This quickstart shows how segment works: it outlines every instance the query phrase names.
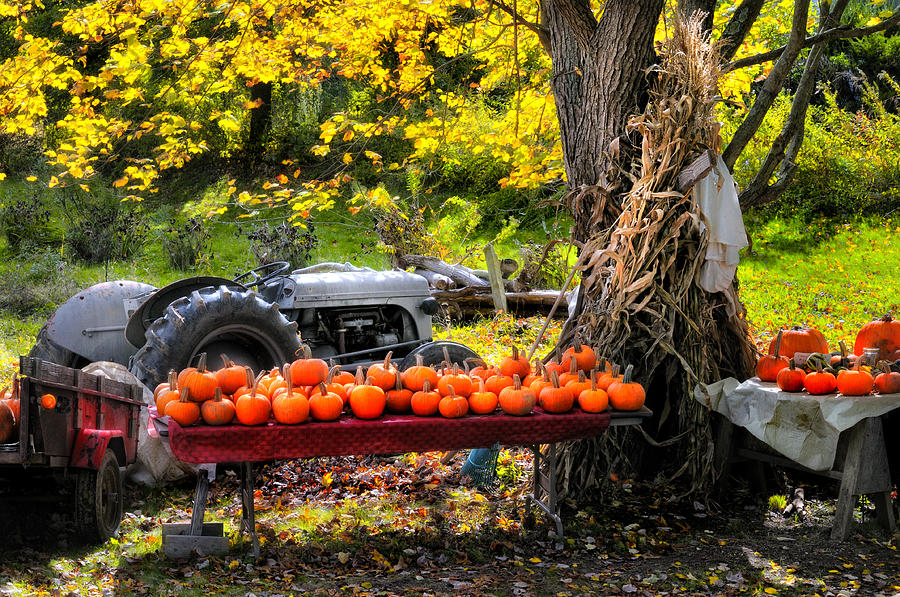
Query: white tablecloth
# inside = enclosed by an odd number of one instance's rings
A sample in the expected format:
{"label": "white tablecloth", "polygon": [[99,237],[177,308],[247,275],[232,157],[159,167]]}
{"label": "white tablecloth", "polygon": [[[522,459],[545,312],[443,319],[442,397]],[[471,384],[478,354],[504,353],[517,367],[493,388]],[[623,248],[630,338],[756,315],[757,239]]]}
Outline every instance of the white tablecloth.
{"label": "white tablecloth", "polygon": [[863,419],[881,415],[900,407],[900,394],[861,396],[826,395],[814,396],[803,393],[789,393],[780,391],[777,385],[754,378],[741,383],[731,377],[707,386],[697,385],[694,394],[695,399],[724,416],[734,424],[745,428],[753,435],[788,458],[813,470],[828,470],[832,468],[840,432],[850,428]]}

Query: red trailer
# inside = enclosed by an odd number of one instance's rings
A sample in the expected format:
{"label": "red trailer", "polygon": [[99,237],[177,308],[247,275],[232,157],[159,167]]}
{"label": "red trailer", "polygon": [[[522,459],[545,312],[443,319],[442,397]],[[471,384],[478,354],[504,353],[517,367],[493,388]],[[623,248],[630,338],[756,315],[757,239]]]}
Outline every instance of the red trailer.
{"label": "red trailer", "polygon": [[121,468],[135,462],[137,451],[138,429],[143,388],[137,384],[128,384],[35,358],[21,357],[19,382],[20,414],[18,434],[11,443],[0,444],[0,484],[27,477],[45,476],[74,487],[75,517],[76,530],[86,539],[104,541],[117,533],[122,518],[123,500]]}

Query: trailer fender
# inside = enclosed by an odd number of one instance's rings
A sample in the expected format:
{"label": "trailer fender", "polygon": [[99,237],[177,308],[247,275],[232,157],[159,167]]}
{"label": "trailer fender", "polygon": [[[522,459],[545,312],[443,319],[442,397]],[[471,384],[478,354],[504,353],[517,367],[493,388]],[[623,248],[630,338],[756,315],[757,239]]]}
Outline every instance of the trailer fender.
{"label": "trailer fender", "polygon": [[108,448],[112,450],[117,459],[120,466],[124,466],[125,462],[123,435],[121,430],[109,430],[81,429],[76,437],[70,461],[70,466],[80,468],[99,469],[105,453]]}

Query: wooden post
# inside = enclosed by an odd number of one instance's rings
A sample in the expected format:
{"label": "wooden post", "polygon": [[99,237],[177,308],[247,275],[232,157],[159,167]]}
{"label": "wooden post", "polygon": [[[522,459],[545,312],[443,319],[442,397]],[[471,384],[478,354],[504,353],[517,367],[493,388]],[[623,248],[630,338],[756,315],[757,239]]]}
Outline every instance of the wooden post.
{"label": "wooden post", "polygon": [[491,286],[494,305],[495,310],[499,310],[504,312],[508,312],[505,290],[501,273],[499,261],[492,245],[492,243],[488,243],[484,250],[485,260]]}

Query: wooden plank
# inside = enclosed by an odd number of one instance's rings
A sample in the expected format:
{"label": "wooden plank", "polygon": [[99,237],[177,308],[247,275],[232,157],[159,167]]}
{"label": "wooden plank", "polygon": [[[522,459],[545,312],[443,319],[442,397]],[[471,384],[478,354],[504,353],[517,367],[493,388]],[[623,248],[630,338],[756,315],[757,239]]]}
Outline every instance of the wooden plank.
{"label": "wooden plank", "polygon": [[508,310],[502,275],[500,269],[500,264],[494,249],[492,243],[488,243],[485,247],[484,252],[492,293],[495,311],[496,309],[505,313],[509,311]]}

